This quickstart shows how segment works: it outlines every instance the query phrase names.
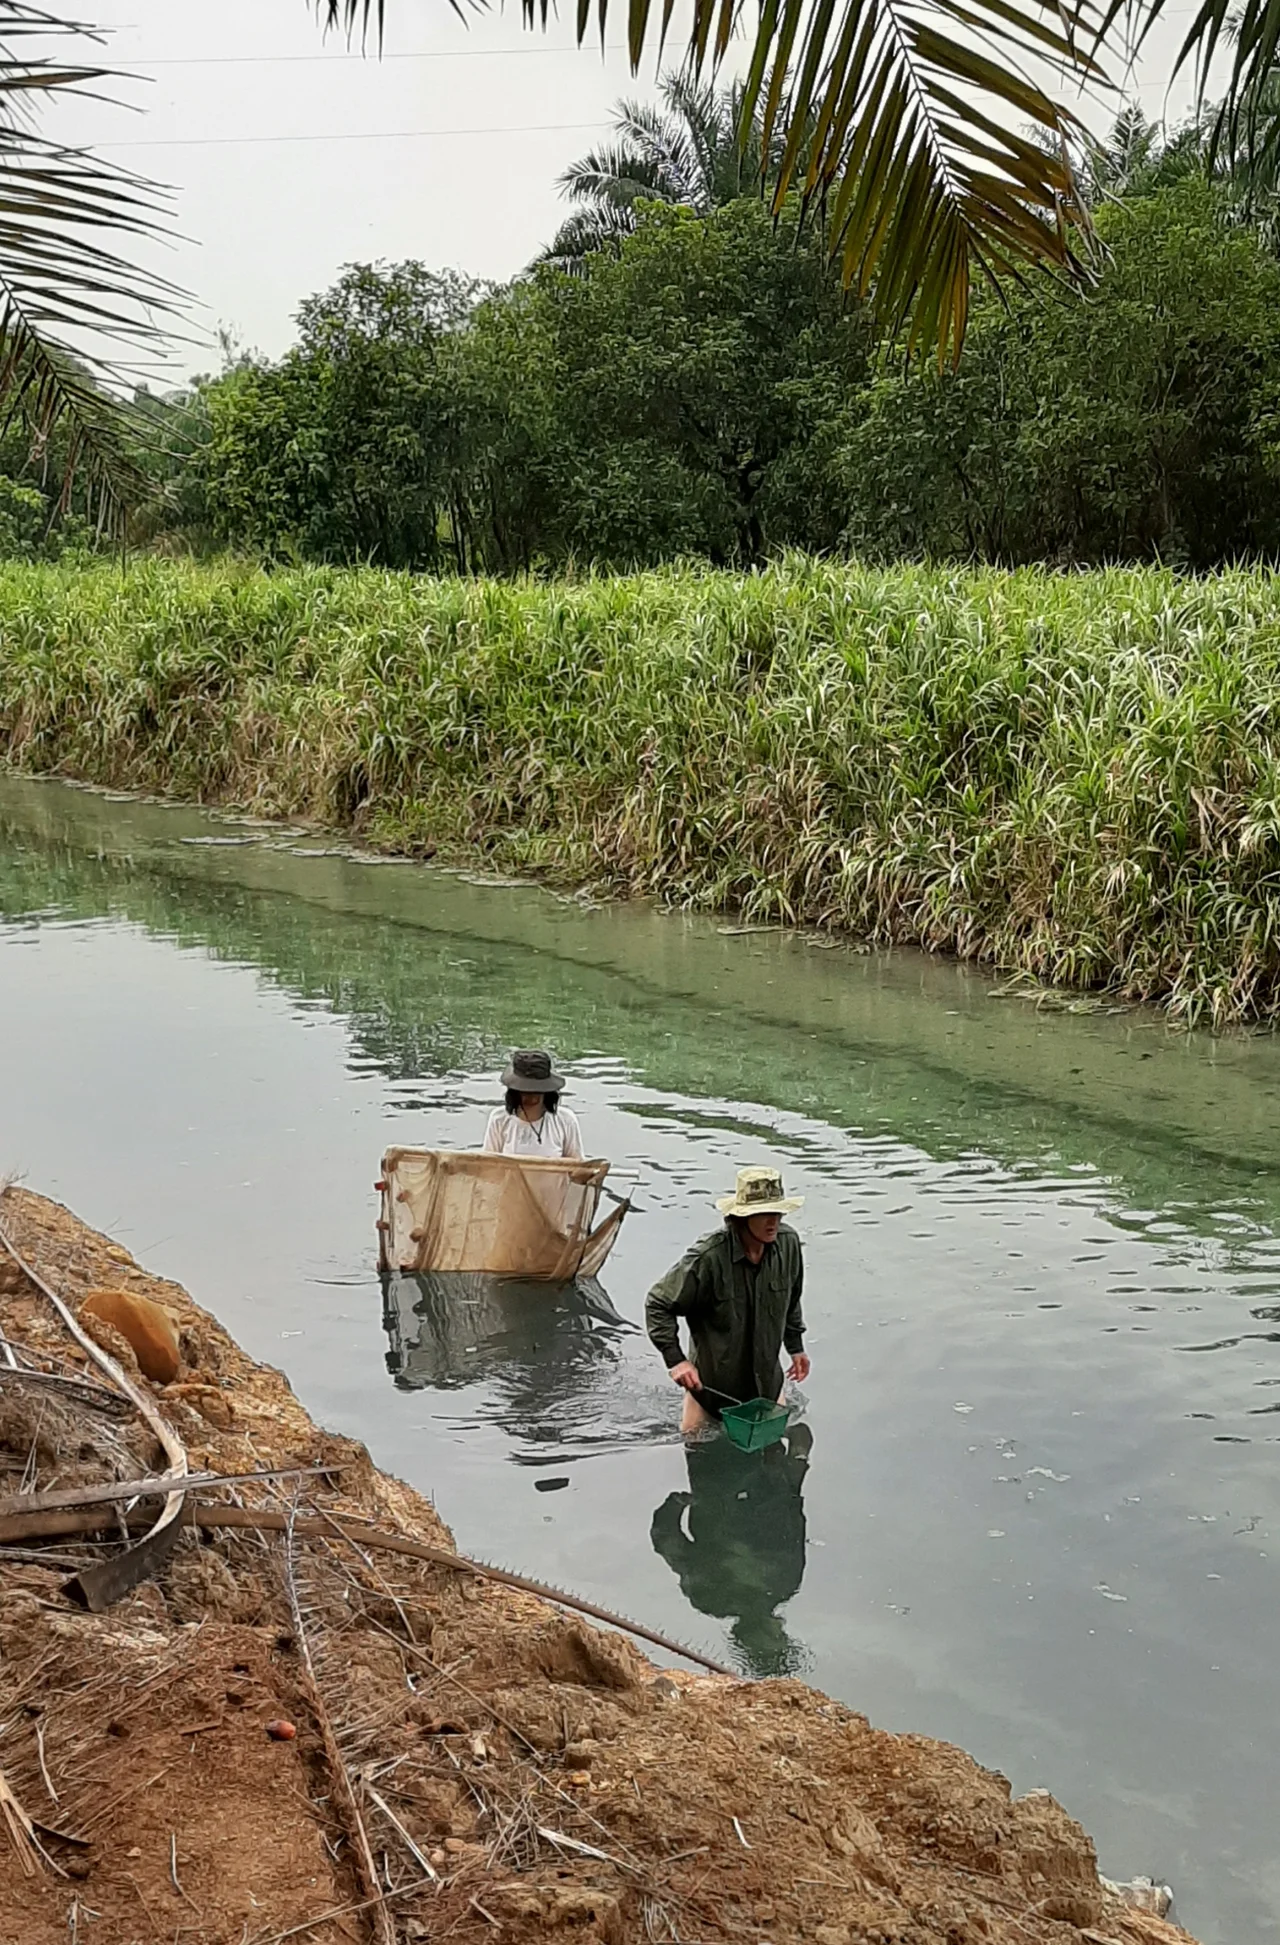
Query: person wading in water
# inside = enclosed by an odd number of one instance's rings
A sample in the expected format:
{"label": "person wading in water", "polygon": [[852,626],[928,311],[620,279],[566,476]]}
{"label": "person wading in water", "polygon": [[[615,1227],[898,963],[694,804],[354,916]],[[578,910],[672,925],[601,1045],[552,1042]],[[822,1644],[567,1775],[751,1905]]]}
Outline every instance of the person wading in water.
{"label": "person wading in water", "polygon": [[572,1111],[559,1105],[565,1082],[553,1069],[550,1057],[546,1050],[515,1050],[500,1082],[506,1091],[504,1106],[492,1111],[482,1146],[485,1151],[527,1157],[583,1159],[583,1150],[578,1120]]}
{"label": "person wading in water", "polygon": [[[727,1400],[779,1399],[783,1383],[780,1352],[785,1347],[792,1359],[786,1376],[803,1383],[812,1368],[803,1348],[802,1249],[799,1236],[780,1219],[802,1205],[803,1198],[785,1196],[780,1172],[768,1167],[747,1167],[738,1171],[736,1194],[716,1201],[725,1226],[696,1242],[648,1294],[645,1316],[648,1335],[667,1363],[672,1379],[686,1391],[680,1428],[687,1433],[710,1426]],[[681,1348],[678,1319],[687,1319],[691,1340],[691,1356]],[[698,1395],[703,1385],[720,1396]]]}

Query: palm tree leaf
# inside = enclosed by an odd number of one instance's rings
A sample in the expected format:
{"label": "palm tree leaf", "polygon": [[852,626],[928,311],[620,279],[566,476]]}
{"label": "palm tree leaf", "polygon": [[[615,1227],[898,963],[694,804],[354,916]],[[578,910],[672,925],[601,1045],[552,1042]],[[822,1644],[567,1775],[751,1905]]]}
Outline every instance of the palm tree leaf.
{"label": "palm tree leaf", "polygon": [[713,181],[721,154],[737,148],[738,122],[736,107],[727,118],[722,112],[722,96],[715,86],[697,78],[687,68],[662,76],[659,83],[666,111],[665,122],[672,153],[679,158],[692,202],[706,209],[713,198]]}
{"label": "palm tree leaf", "polygon": [[[761,0],[740,100],[739,137],[745,149],[758,132],[760,158],[778,158],[772,201],[778,212],[794,186],[825,207],[833,252],[849,282],[866,296],[883,322],[945,361],[959,356],[973,276],[1016,277],[1039,265],[1075,278],[1086,274],[1089,212],[1069,159],[1086,146],[1079,121],[1051,97],[1053,81],[1079,85],[1101,77],[1096,51],[1108,25],[1124,11],[1157,12],[1166,0]],[[1243,74],[1274,55],[1280,35],[1280,0],[1202,0],[1190,37],[1211,50],[1224,29],[1228,6],[1244,5],[1236,69]],[[716,70],[737,14],[735,0],[690,0],[687,56],[693,83]],[[331,23],[382,29],[385,0],[320,0]],[[626,41],[635,67],[650,35],[653,0],[626,0]],[[547,19],[548,0],[520,0],[527,24]],[[578,32],[583,38],[591,15],[590,0],[578,0]],[[1041,132],[1040,144],[1011,131],[1028,121]],[[671,21],[671,0],[663,0],[661,35]],[[602,26],[611,0],[596,0]]]}
{"label": "palm tree leaf", "polygon": [[33,453],[43,462],[50,434],[59,421],[67,427],[69,456],[60,494],[65,505],[77,473],[101,524],[122,532],[130,503],[146,484],[141,471],[128,455],[137,434],[136,418],[108,387],[126,376],[121,360],[163,343],[184,295],[167,280],[138,266],[119,246],[123,240],[166,235],[158,186],[80,150],[69,149],[43,138],[33,126],[32,109],[42,96],[94,92],[112,79],[108,70],[88,62],[55,60],[45,50],[50,35],[79,36],[89,31],[18,0],[0,0],[0,413],[8,425],[20,420],[28,427]]}
{"label": "palm tree leaf", "polygon": [[[818,84],[820,66],[826,58],[831,25],[835,12],[836,0],[814,0],[814,9],[809,23],[803,64],[796,83],[797,92],[804,100],[812,99]],[[808,131],[803,120],[792,116],[781,160],[781,173],[789,178],[794,175],[801,147]],[[848,29],[854,26],[853,9],[846,9],[846,32],[840,39],[847,39]],[[827,90],[827,100],[834,106],[834,91]]]}
{"label": "palm tree leaf", "polygon": [[[633,73],[638,70],[642,58],[648,27],[651,0],[628,0],[627,29],[628,48]],[[606,22],[608,0],[599,0],[599,13],[602,43]],[[712,11],[708,7],[708,28]],[[526,7],[530,4],[530,0],[523,0]]]}
{"label": "palm tree leaf", "polygon": [[[1229,156],[1234,173],[1267,173],[1272,166],[1264,153],[1275,129],[1274,98],[1267,102],[1280,48],[1280,0],[1202,0],[1185,31],[1172,69],[1175,76],[1188,66],[1195,72],[1198,103],[1203,102],[1213,62],[1225,42],[1234,46],[1225,92],[1208,128],[1208,160],[1212,168],[1222,156]],[[1101,43],[1122,24],[1125,42],[1136,54],[1165,15],[1168,0],[1106,0],[1096,34]]]}
{"label": "palm tree leaf", "polygon": [[382,43],[385,27],[385,0],[316,0],[317,8],[326,30],[341,30],[349,36],[354,35],[358,26],[362,36],[367,36],[371,27],[375,29],[378,45]]}
{"label": "palm tree leaf", "polygon": [[560,177],[557,185],[568,201],[629,208],[639,198],[665,198],[669,189],[662,166],[646,157],[620,147],[593,152],[571,165]]}
{"label": "palm tree leaf", "polygon": [[620,108],[616,125],[619,134],[633,145],[638,157],[655,170],[661,193],[667,200],[686,202],[698,207],[704,207],[707,173],[690,130],[682,121],[678,110],[665,115],[647,104],[624,102]]}
{"label": "palm tree leaf", "polygon": [[[768,80],[761,117],[763,142],[766,152],[771,146],[777,124],[792,53],[804,13],[805,0],[783,0],[782,12],[777,21],[770,54],[772,71]],[[747,88],[743,98],[743,115],[754,114],[758,97]]]}
{"label": "palm tree leaf", "polygon": [[[1006,5],[1003,0],[985,0],[981,14],[963,0],[933,0],[934,10],[949,16],[987,38],[996,22],[1004,22],[1017,35],[1020,47],[1025,48],[1028,42],[1042,45],[1052,54],[1059,43],[1059,36],[1051,26],[1014,5]],[[1101,81],[1106,77],[1090,49],[1081,44],[1077,46],[1080,78]]]}
{"label": "palm tree leaf", "polygon": [[[778,30],[778,0],[760,0],[757,31],[747,75],[741,86],[741,102],[744,108],[747,101],[758,102],[765,75],[769,66]],[[768,152],[768,142],[766,138],[763,151]]]}
{"label": "palm tree leaf", "polygon": [[845,81],[842,90],[828,90],[812,132],[809,167],[803,187],[806,200],[818,183],[814,160],[831,145],[843,149],[865,64],[873,43],[874,29],[872,22],[858,19],[852,10],[846,10],[845,20],[832,54],[833,64],[845,74]]}
{"label": "palm tree leaf", "polygon": [[[1060,20],[1024,0],[868,0],[846,0],[829,25],[812,15],[833,55],[824,71],[806,53],[785,98],[792,133],[774,195],[778,207],[800,169],[806,197],[819,192],[828,203],[832,240],[846,278],[869,298],[883,322],[946,360],[959,354],[972,274],[1017,275],[1039,263],[1078,276],[1085,263],[1071,236],[1088,230],[1087,210],[1066,156],[1078,124],[1006,56],[1011,40],[1023,52],[1050,56],[1062,74],[1096,75],[1096,64],[1079,51],[1089,0]],[[1019,121],[1036,123],[1049,139],[1038,145],[1011,131]],[[815,115],[808,144],[795,142],[794,129],[803,114]],[[943,22],[962,13],[967,39],[945,32]],[[1007,57],[994,59],[977,40],[982,34]]]}
{"label": "palm tree leaf", "polygon": [[735,0],[721,0],[720,11],[715,34],[715,51],[717,65],[722,61],[728,49],[738,17],[738,8]]}
{"label": "palm tree leaf", "polygon": [[534,261],[532,268],[545,264],[571,275],[586,276],[591,258],[617,248],[635,230],[635,218],[628,208],[604,206],[575,211],[560,228],[552,242]]}
{"label": "palm tree leaf", "polygon": [[960,42],[922,22],[912,35],[914,50],[924,70],[921,81],[922,88],[932,93],[932,82],[928,70],[970,86],[980,98],[990,99],[997,94],[1003,103],[1032,120],[1044,122],[1051,127],[1059,125],[1060,111],[1055,104],[1047,103],[1044,94],[1035,84],[996,64],[976,46]]}
{"label": "palm tree leaf", "polygon": [[88,516],[104,532],[121,536],[129,510],[143,500],[148,480],[133,454],[146,438],[137,413],[107,395],[78,364],[43,332],[33,328],[16,304],[6,303],[0,313],[0,341],[6,348],[0,383],[4,430],[20,418],[28,428],[34,460],[41,461],[55,426],[62,421],[71,431],[59,492],[59,513],[66,513],[77,478],[82,484]]}

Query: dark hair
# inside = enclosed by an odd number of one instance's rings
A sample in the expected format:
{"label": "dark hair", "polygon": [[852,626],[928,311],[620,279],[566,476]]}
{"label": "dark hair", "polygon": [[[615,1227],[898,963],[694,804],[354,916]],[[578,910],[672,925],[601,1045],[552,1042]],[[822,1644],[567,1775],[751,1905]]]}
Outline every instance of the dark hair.
{"label": "dark hair", "polygon": [[[522,1091],[508,1088],[505,1093],[505,1107],[508,1115],[513,1116],[519,1114],[522,1104]],[[560,1097],[559,1092],[544,1093],[544,1112],[554,1115],[557,1111]]]}
{"label": "dark hair", "polygon": [[[727,1227],[740,1238],[747,1233],[750,1217],[738,1215],[726,1215],[724,1220]],[[777,1210],[771,1210],[762,1213],[777,1214]]]}

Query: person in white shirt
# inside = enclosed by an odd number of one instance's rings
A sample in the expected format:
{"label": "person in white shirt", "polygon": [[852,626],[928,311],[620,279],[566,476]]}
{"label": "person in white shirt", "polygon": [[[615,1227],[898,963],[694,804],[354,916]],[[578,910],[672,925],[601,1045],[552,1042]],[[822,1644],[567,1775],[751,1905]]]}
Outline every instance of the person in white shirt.
{"label": "person in white shirt", "polygon": [[572,1110],[560,1106],[560,1097],[565,1085],[563,1078],[554,1072],[549,1054],[543,1050],[515,1050],[501,1080],[506,1092],[504,1105],[491,1114],[482,1146],[485,1151],[517,1156],[582,1159],[584,1154],[578,1121]]}

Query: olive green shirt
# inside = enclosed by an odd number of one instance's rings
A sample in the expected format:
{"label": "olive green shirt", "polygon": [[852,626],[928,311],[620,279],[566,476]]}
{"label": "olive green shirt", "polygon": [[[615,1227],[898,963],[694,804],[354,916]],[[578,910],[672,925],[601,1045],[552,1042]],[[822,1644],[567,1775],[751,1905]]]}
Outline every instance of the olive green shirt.
{"label": "olive green shirt", "polygon": [[[649,1292],[645,1315],[647,1332],[670,1368],[686,1359],[680,1343],[678,1319],[687,1319],[691,1341],[690,1357],[704,1385],[741,1402],[758,1397],[777,1399],[782,1387],[781,1346],[794,1356],[802,1350],[804,1325],[801,1306],[803,1271],[801,1242],[796,1232],[783,1224],[757,1266],[750,1263],[735,1228],[727,1224],[699,1240]],[[718,1413],[724,1399],[712,1399],[707,1406]]]}

